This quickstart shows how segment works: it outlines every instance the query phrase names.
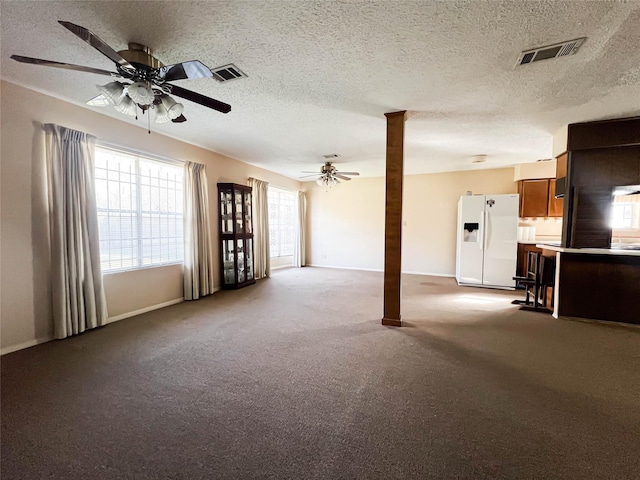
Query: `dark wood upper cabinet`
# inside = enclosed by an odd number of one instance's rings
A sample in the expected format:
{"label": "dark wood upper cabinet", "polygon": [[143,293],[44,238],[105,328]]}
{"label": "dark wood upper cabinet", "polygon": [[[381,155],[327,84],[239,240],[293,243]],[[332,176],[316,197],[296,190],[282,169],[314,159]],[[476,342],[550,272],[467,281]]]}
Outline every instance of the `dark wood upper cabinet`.
{"label": "dark wood upper cabinet", "polygon": [[522,180],[518,182],[518,191],[520,196],[519,217],[563,217],[564,202],[562,198],[558,199],[555,198],[556,188],[556,179],[536,179],[532,180]]}
{"label": "dark wood upper cabinet", "polygon": [[631,118],[627,118],[572,124],[569,125],[568,130],[567,150],[572,151],[587,150],[611,147],[636,146],[640,145],[640,117],[635,117]]}
{"label": "dark wood upper cabinet", "polygon": [[567,175],[567,165],[568,155],[566,152],[561,155],[557,157],[556,172],[556,178],[560,178],[568,176]]}
{"label": "dark wood upper cabinet", "polygon": [[556,179],[549,179],[549,190],[548,213],[548,217],[563,217],[564,202],[563,198],[555,199],[556,187]]}
{"label": "dark wood upper cabinet", "polygon": [[[565,195],[567,214],[563,218],[562,246],[573,248],[587,247],[608,248],[612,231],[609,225],[611,202],[611,193],[616,186],[640,185],[640,117],[635,117],[568,125],[567,151],[569,159]],[[557,174],[561,161],[559,156]]]}
{"label": "dark wood upper cabinet", "polygon": [[518,192],[520,196],[519,217],[548,217],[549,189],[549,179],[536,179],[534,180],[522,180],[518,182]]}
{"label": "dark wood upper cabinet", "polygon": [[623,147],[594,149],[572,152],[572,186],[615,186],[636,185],[640,183],[640,146],[627,146]]}
{"label": "dark wood upper cabinet", "polygon": [[575,187],[574,202],[574,208],[572,214],[571,230],[572,248],[610,248],[611,235],[612,231],[610,224],[611,212],[613,201],[612,191],[609,186],[603,187]]}

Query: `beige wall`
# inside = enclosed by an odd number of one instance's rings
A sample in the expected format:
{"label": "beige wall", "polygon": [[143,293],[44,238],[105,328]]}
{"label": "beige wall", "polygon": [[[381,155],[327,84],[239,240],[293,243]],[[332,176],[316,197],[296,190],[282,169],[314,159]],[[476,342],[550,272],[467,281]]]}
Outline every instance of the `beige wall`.
{"label": "beige wall", "polygon": [[[403,216],[403,272],[410,272],[453,276],[455,272],[457,205],[460,196],[467,192],[492,194],[515,193],[517,189],[512,168],[405,176],[404,183]],[[384,265],[384,213],[385,191],[384,178],[363,178],[350,181],[328,191],[311,183],[308,191],[308,224],[307,263],[314,265],[382,270]]]}
{"label": "beige wall", "polygon": [[514,168],[514,180],[516,181],[528,179],[535,179],[556,178],[556,165],[557,163],[556,158],[548,161],[533,162],[516,165]]}
{"label": "beige wall", "polygon": [[[217,225],[216,182],[232,182],[246,184],[247,178],[252,176],[292,190],[300,190],[300,182],[156,133],[148,134],[145,129],[108,117],[93,110],[76,106],[3,81],[1,88],[1,299],[0,313],[1,336],[0,345],[4,352],[18,345],[27,345],[49,337],[52,331],[50,317],[50,293],[48,283],[48,260],[46,200],[43,151],[44,139],[41,123],[54,123],[89,133],[108,143],[180,160],[187,160],[207,164],[213,233],[217,239]],[[110,318],[119,316],[182,298],[181,265],[174,265],[105,275],[105,284]],[[216,272],[218,268],[217,242],[215,246]]]}
{"label": "beige wall", "polygon": [[557,157],[566,152],[568,143],[568,125],[565,125],[557,131],[553,137],[552,149],[552,153],[553,157]]}
{"label": "beige wall", "polygon": [[306,248],[307,264],[365,269],[382,269],[384,262],[383,252],[384,248],[384,178],[358,178],[328,190],[313,183],[308,183],[307,194],[307,243]]}

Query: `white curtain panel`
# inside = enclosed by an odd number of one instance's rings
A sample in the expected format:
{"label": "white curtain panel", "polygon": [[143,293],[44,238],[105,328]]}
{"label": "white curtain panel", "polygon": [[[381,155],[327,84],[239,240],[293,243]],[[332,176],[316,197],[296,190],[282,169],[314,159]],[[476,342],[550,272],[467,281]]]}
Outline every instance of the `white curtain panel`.
{"label": "white curtain panel", "polygon": [[52,124],[44,124],[45,133],[50,227],[53,320],[55,337],[61,339],[105,324],[108,317],[100,264],[99,237],[94,179],[95,138],[85,133]]}
{"label": "white curtain panel", "polygon": [[249,184],[252,188],[253,202],[252,201],[254,237],[254,248],[255,278],[258,279],[270,276],[270,243],[269,224],[268,201],[268,182],[255,179],[256,178],[249,178]]}
{"label": "white curtain panel", "polygon": [[301,267],[305,265],[305,247],[306,237],[305,233],[306,227],[306,199],[305,192],[299,191],[297,194],[297,211],[296,234],[294,247],[293,264],[296,267]]}
{"label": "white curtain panel", "polygon": [[202,164],[190,162],[186,162],[184,168],[184,296],[186,300],[196,300],[201,297],[214,293],[214,272],[209,207],[206,167]]}

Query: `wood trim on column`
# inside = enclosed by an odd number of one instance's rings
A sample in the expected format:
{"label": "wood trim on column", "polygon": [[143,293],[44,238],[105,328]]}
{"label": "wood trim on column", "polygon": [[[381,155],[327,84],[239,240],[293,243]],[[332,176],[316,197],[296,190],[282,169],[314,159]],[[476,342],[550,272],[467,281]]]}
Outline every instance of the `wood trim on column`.
{"label": "wood trim on column", "polygon": [[406,117],[406,111],[385,113],[387,121],[386,166],[385,232],[384,299],[384,312],[382,320],[382,325],[397,326],[402,326],[400,311],[401,295],[401,265],[402,221],[403,173],[404,147],[404,129]]}

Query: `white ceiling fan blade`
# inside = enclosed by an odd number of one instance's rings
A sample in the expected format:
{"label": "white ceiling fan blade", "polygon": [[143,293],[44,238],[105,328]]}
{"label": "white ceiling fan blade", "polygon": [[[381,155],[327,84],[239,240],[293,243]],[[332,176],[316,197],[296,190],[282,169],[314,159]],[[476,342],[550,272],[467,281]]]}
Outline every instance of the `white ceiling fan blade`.
{"label": "white ceiling fan blade", "polygon": [[59,21],[57,22],[63,26],[104,55],[118,65],[125,71],[135,75],[136,68],[132,65],[117,52],[96,35],[84,27],[72,23],[67,21]]}
{"label": "white ceiling fan blade", "polygon": [[100,107],[104,107],[112,105],[104,95],[100,94],[99,95],[87,101],[86,104],[90,106]]}
{"label": "white ceiling fan blade", "polygon": [[344,176],[340,173],[334,173],[333,176],[339,178],[343,180],[347,180],[347,181],[351,180],[351,178]]}
{"label": "white ceiling fan blade", "polygon": [[340,174],[345,175],[349,175],[358,176],[359,174],[359,172],[345,172],[339,171]]}
{"label": "white ceiling fan blade", "polygon": [[311,175],[307,175],[299,177],[297,178],[306,178],[310,177],[319,176],[319,174],[315,173]]}
{"label": "white ceiling fan blade", "polygon": [[160,77],[167,81],[172,81],[186,79],[205,78],[212,77],[213,75],[210,69],[200,61],[196,60],[194,60],[171,65],[167,65],[160,68],[159,73]]}

